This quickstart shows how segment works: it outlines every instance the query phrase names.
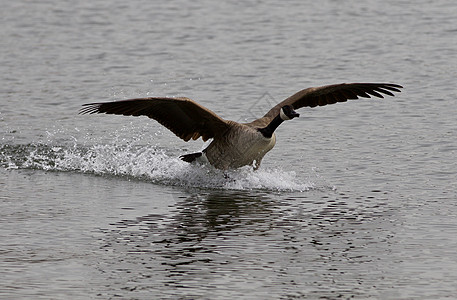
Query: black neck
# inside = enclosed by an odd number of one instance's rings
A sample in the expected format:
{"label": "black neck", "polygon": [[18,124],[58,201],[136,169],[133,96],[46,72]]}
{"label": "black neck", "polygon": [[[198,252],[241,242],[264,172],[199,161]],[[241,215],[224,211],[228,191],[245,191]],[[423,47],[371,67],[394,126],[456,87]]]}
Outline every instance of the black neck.
{"label": "black neck", "polygon": [[277,128],[283,121],[280,116],[279,114],[264,128],[257,129],[262,133],[263,136],[267,138],[271,138],[274,132]]}

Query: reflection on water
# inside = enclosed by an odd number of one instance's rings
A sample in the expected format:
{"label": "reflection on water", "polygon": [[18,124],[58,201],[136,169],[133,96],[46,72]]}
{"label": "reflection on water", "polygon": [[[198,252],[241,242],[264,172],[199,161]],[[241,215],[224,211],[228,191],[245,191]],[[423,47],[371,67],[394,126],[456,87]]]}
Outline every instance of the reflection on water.
{"label": "reflection on water", "polygon": [[[392,209],[379,197],[348,199],[342,193],[321,200],[319,194],[280,195],[274,199],[266,193],[230,191],[220,192],[205,192],[197,191],[181,197],[168,213],[161,215],[152,213],[113,223],[109,230],[105,230],[102,249],[109,254],[99,266],[100,271],[113,279],[118,276],[127,277],[126,285],[116,292],[128,291],[130,295],[140,296],[143,291],[157,290],[159,295],[164,297],[178,294],[187,296],[222,297],[238,297],[249,294],[259,298],[268,297],[269,292],[288,297],[298,297],[308,294],[314,294],[318,297],[328,297],[362,295],[374,295],[365,288],[367,284],[376,285],[393,268],[390,255],[393,233]],[[110,287],[115,289],[118,283],[113,281]],[[216,287],[220,292],[213,294]],[[361,284],[365,289],[358,289]],[[106,296],[113,295],[108,291]],[[325,290],[318,286],[326,286]]]}

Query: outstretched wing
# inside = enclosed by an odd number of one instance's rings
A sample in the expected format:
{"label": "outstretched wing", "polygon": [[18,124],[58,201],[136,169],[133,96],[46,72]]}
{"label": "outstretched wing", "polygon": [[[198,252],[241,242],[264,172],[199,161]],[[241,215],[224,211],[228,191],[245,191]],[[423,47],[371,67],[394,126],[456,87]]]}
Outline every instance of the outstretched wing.
{"label": "outstretched wing", "polygon": [[147,98],[132,99],[112,102],[84,104],[82,109],[80,110],[80,114],[88,114],[101,113],[131,116],[147,116],[157,121],[185,141],[189,141],[191,138],[195,140],[201,137],[204,141],[222,134],[230,127],[229,123],[210,110],[198,104],[194,101],[188,98],[160,98],[153,97]]}
{"label": "outstretched wing", "polygon": [[383,94],[391,96],[395,95],[391,92],[400,92],[401,85],[386,83],[342,83],[343,84],[338,84],[307,88],[296,93],[275,106],[261,118],[264,122],[268,122],[278,115],[280,108],[286,105],[292,105],[295,110],[302,107],[311,107],[322,106],[339,102],[344,102],[350,99],[359,99],[359,97],[368,98],[372,96],[383,98]]}

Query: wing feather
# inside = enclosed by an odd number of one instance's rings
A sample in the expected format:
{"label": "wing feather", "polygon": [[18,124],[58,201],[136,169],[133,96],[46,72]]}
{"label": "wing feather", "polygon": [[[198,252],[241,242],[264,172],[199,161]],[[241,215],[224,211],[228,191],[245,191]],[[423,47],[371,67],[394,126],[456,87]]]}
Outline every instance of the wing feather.
{"label": "wing feather", "polygon": [[278,115],[280,108],[286,105],[292,105],[296,109],[303,107],[311,107],[322,106],[339,102],[344,102],[349,99],[370,98],[373,96],[380,98],[384,98],[383,94],[391,96],[395,95],[391,92],[400,92],[401,85],[386,83],[344,83],[338,84],[309,88],[300,91],[281,102],[275,106],[260,119],[256,120],[252,124],[268,124],[272,119]]}
{"label": "wing feather", "polygon": [[84,104],[82,109],[80,110],[80,114],[91,114],[100,113],[131,116],[146,116],[157,121],[182,139],[188,141],[191,139],[195,140],[200,137],[205,141],[223,134],[230,128],[229,123],[210,110],[198,104],[194,101],[188,98],[162,98],[152,97],[150,98],[142,98],[125,100],[112,102]]}

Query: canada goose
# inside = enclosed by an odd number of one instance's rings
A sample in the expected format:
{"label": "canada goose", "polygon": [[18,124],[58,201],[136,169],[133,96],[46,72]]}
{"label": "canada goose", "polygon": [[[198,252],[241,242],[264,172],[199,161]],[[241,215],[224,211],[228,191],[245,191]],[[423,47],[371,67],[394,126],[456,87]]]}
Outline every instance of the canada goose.
{"label": "canada goose", "polygon": [[401,85],[386,83],[344,83],[339,84],[308,88],[298,92],[276,105],[262,117],[249,123],[240,123],[223,119],[210,110],[185,97],[173,98],[156,97],[132,99],[112,102],[84,104],[79,114],[88,114],[101,113],[131,116],[139,116],[143,115],[156,120],[186,142],[191,139],[195,140],[201,137],[204,141],[213,138],[209,146],[201,152],[188,154],[179,157],[186,162],[191,162],[204,155],[212,166],[222,170],[238,168],[247,165],[252,165],[255,169],[259,168],[261,161],[265,154],[273,148],[276,140],[274,132],[282,122],[300,116],[293,110],[303,107],[313,107],[347,101],[349,99],[368,98],[372,96],[383,98],[383,94],[394,96],[393,92],[400,92]]}

